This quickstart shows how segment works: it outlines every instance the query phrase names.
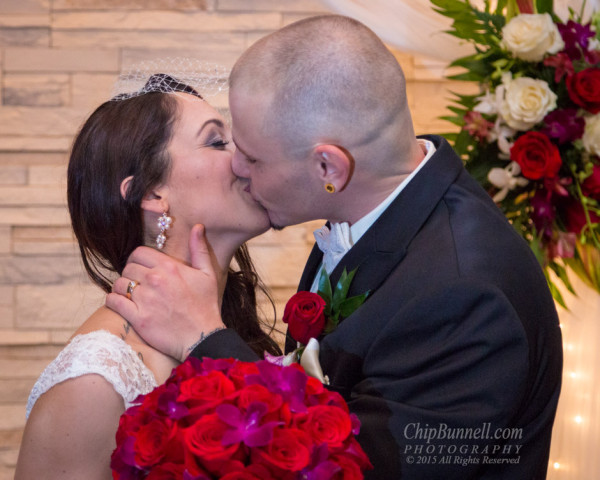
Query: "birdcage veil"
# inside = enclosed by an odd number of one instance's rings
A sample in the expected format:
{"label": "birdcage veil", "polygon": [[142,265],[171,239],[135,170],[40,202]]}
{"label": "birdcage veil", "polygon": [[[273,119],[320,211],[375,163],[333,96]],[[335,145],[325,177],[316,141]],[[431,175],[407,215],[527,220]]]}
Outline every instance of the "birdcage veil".
{"label": "birdcage veil", "polygon": [[182,92],[196,95],[202,98],[214,96],[226,91],[229,72],[227,68],[221,65],[187,57],[171,57],[144,61],[131,65],[120,74],[113,88],[111,101],[123,100],[152,92],[158,92],[169,93]]}

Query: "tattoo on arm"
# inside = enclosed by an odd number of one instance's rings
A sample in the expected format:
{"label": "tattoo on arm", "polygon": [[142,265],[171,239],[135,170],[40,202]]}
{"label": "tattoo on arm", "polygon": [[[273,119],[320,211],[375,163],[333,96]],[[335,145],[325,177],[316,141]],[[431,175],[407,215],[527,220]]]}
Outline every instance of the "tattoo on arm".
{"label": "tattoo on arm", "polygon": [[227,327],[219,327],[206,334],[203,331],[201,334],[200,339],[191,346],[188,348],[188,352],[192,352],[196,347],[210,336],[217,332],[221,330],[223,330]]}
{"label": "tattoo on arm", "polygon": [[142,362],[144,361],[143,358],[143,356],[141,352],[137,352],[137,355]]}
{"label": "tattoo on arm", "polygon": [[125,335],[127,335],[128,334],[130,329],[131,329],[131,325],[127,322],[126,321],[123,325],[123,327],[125,331]]}

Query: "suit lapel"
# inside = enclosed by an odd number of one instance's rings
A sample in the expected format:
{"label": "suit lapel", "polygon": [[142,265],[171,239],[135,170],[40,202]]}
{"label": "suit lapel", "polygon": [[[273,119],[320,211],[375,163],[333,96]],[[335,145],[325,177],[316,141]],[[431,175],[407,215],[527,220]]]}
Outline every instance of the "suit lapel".
{"label": "suit lapel", "polygon": [[322,261],[323,254],[315,242],[306,264],[302,274],[298,289],[298,291],[309,291],[312,285],[313,280],[317,273],[317,270]]}

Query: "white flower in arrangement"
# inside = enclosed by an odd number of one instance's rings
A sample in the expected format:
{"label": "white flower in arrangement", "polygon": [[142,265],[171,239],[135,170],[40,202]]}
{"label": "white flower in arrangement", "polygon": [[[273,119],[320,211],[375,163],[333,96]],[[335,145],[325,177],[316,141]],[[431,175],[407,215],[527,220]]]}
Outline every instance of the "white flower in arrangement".
{"label": "white flower in arrangement", "polygon": [[524,186],[528,184],[528,180],[521,176],[520,177],[521,171],[520,166],[515,162],[511,162],[504,168],[491,168],[488,174],[488,180],[495,186],[500,189],[493,198],[494,202],[500,202],[504,200],[509,191],[519,186]]}
{"label": "white flower in arrangement", "polygon": [[586,151],[590,153],[595,155],[600,156],[600,113],[592,116],[586,117],[585,122],[585,130],[582,139],[583,145]]}
{"label": "white flower in arrangement", "polygon": [[476,98],[478,102],[472,110],[484,114],[492,115],[497,114],[499,110],[499,106],[502,101],[502,95],[497,89],[495,93],[491,93],[488,89],[485,94],[481,96]]}
{"label": "white flower in arrangement", "polygon": [[487,137],[487,141],[490,143],[496,142],[500,152],[499,154],[499,158],[510,159],[510,149],[513,143],[511,140],[515,135],[515,130],[502,123],[500,117],[498,117],[495,122],[493,127],[490,130]]}
{"label": "white flower in arrangement", "polygon": [[559,31],[548,12],[543,14],[521,14],[514,17],[506,24],[502,30],[502,34],[503,38],[502,42],[505,47],[517,57],[527,61],[541,61],[546,53],[553,54],[558,53],[565,46]]}
{"label": "white flower in arrangement", "polygon": [[535,79],[528,77],[521,77],[512,79],[510,74],[504,74],[503,79],[504,87],[499,86],[498,89],[503,89],[504,93],[504,98],[500,106],[500,113],[508,126],[519,131],[524,131],[528,130],[538,123],[542,121],[545,115],[556,108],[557,95],[552,91],[544,80]]}

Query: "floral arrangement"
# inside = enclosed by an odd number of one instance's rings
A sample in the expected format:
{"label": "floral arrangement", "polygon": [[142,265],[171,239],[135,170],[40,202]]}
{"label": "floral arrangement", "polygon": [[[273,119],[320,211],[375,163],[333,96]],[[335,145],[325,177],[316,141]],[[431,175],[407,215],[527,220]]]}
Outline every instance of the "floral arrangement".
{"label": "floral arrangement", "polygon": [[291,337],[302,345],[294,353],[300,358],[304,348],[311,338],[317,338],[322,334],[328,334],[336,329],[341,319],[348,317],[366,300],[369,292],[347,298],[350,285],[356,273],[356,269],[348,273],[345,268],[334,290],[324,268],[319,279],[318,293],[303,291],[298,292],[289,299],[285,306],[282,321],[288,325],[288,331]]}
{"label": "floral arrangement", "polygon": [[461,127],[459,133],[445,135],[465,162],[466,168],[490,194],[514,227],[528,242],[544,269],[554,298],[564,306],[564,300],[548,271],[553,271],[569,290],[573,291],[566,270],[567,265],[588,284],[600,292],[600,16],[597,12],[587,23],[571,9],[566,24],[554,14],[552,0],[499,0],[493,10],[488,0],[480,10],[468,0],[430,0],[436,11],[454,20],[449,33],[473,45],[475,53],[452,62],[450,66],[465,69],[462,73],[448,78],[478,83],[481,93],[474,95],[455,94],[450,116],[442,117]]}
{"label": "floral arrangement", "polygon": [[264,361],[255,363],[226,359],[215,360],[190,358],[175,369],[167,381],[148,394],[140,397],[121,417],[116,437],[117,445],[110,461],[114,479],[125,480],[141,479],[228,480],[334,480],[363,478],[363,471],[373,467],[355,438],[360,426],[358,418],[349,412],[346,404],[338,393],[326,390],[318,380],[307,376],[298,364],[283,367]]}

